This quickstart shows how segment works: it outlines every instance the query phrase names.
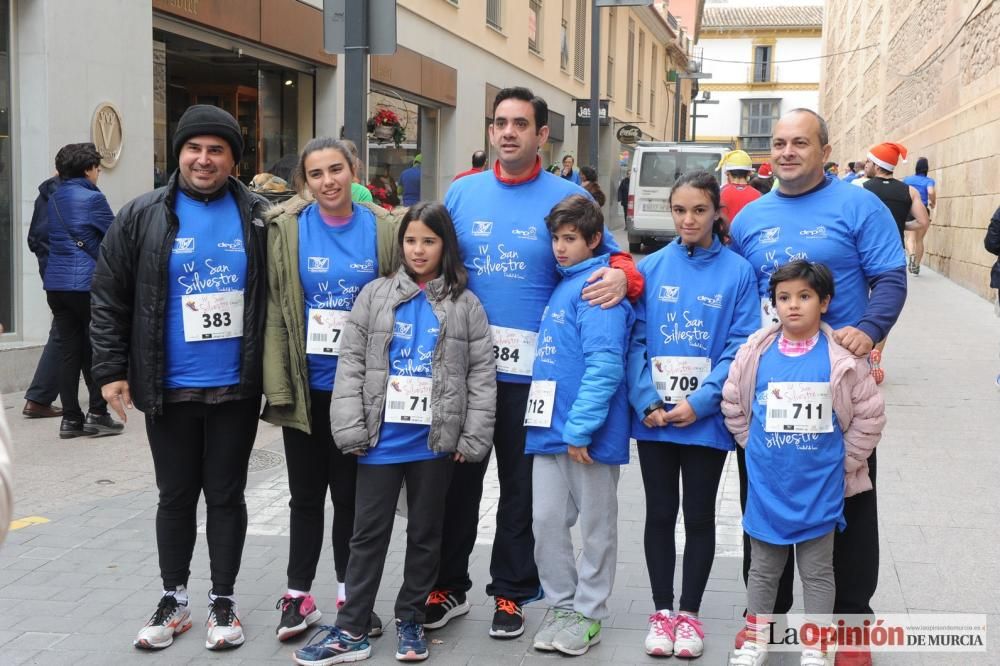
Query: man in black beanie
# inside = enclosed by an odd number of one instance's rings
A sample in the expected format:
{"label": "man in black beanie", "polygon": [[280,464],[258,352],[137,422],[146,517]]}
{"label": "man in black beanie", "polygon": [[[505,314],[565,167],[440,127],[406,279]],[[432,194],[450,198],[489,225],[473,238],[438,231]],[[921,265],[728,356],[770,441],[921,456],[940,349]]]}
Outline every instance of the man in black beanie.
{"label": "man in black beanie", "polygon": [[266,232],[261,216],[268,203],[230,175],[243,150],[242,131],[232,115],[211,105],[190,106],[179,121],[172,143],[179,165],[166,185],[123,205],[104,239],[92,286],[93,379],[101,386],[103,396],[124,421],[133,406],[143,412],[159,493],[156,534],[163,591],[156,609],[133,643],[139,649],[163,649],[192,625],[187,587],[196,535],[198,498],[205,494],[211,581],[206,647],[215,650],[240,646],[245,640],[236,611],[234,588],[246,535],[247,517],[244,496],[249,458],[256,435],[262,388],[262,352],[266,294]]}

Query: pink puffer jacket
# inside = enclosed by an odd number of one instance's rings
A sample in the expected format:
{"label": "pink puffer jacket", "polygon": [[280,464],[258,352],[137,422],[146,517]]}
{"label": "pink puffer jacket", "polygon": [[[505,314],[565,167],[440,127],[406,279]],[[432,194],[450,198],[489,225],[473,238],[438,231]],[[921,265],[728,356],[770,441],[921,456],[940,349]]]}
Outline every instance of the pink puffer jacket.
{"label": "pink puffer jacket", "polygon": [[[820,330],[828,338],[831,367],[831,382],[833,394],[833,408],[842,431],[845,448],[845,496],[849,497],[872,489],[867,460],[878,443],[886,421],[883,398],[870,373],[866,359],[856,357],[834,341],[832,329],[824,323]],[[763,353],[777,338],[780,332],[780,323],[754,333],[740,349],[731,365],[728,378],[723,388],[721,409],[726,425],[740,446],[746,446],[759,362]]]}

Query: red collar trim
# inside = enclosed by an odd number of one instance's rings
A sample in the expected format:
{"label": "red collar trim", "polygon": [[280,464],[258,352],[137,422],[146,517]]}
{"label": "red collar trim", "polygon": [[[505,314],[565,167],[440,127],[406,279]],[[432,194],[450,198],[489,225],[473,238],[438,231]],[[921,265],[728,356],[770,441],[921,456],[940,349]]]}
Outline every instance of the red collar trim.
{"label": "red collar trim", "polygon": [[493,166],[493,172],[498,181],[506,185],[518,185],[533,180],[538,177],[541,171],[541,161],[539,156],[536,156],[535,164],[529,174],[521,178],[507,178],[501,175],[500,161],[496,160]]}

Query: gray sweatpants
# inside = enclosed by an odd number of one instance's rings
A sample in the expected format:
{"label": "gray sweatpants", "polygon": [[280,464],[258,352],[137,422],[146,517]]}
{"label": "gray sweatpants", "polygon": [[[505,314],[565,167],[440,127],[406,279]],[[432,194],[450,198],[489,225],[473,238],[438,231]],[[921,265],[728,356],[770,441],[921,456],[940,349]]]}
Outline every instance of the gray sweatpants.
{"label": "gray sweatpants", "polygon": [[[534,553],[540,580],[547,599],[553,608],[573,610],[593,619],[607,618],[607,601],[611,594],[614,581],[617,555],[617,487],[620,474],[620,466],[597,463],[587,465],[574,462],[565,454],[553,455],[535,455],[533,465],[533,529],[535,541]],[[570,529],[579,518],[583,544],[579,565],[576,561]]]}
{"label": "gray sweatpants", "polygon": [[[821,626],[830,624],[835,601],[835,583],[833,561],[834,531],[823,536],[802,542],[794,545],[799,575],[803,588],[805,617]],[[792,546],[770,544],[751,537],[751,564],[748,581],[748,613],[754,615],[770,615],[773,611],[779,582]]]}

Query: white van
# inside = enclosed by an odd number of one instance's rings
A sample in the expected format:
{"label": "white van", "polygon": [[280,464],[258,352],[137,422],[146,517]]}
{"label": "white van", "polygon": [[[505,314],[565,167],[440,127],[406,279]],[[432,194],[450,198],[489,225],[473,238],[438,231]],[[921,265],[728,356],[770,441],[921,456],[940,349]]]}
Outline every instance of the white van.
{"label": "white van", "polygon": [[669,197],[673,183],[683,173],[696,170],[705,170],[719,177],[716,167],[730,147],[718,144],[663,142],[638,142],[635,147],[629,172],[630,178],[626,222],[630,252],[639,252],[643,243],[654,241],[668,242],[676,237],[676,231],[669,208]]}

